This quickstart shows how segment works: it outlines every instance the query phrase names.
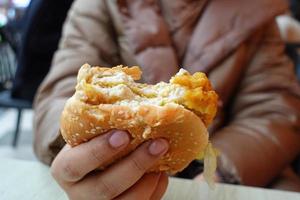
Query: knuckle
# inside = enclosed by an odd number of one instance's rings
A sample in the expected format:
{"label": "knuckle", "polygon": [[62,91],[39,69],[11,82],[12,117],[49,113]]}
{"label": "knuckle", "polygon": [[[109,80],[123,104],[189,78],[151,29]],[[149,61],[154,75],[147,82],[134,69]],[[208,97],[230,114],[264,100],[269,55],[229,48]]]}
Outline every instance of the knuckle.
{"label": "knuckle", "polygon": [[60,179],[59,172],[61,170],[58,170],[62,167],[60,167],[60,163],[57,158],[52,162],[50,169],[50,172],[52,176],[52,178],[53,176],[55,180],[59,180]]}
{"label": "knuckle", "polygon": [[140,172],[144,172],[148,169],[147,168],[144,162],[143,162],[139,159],[134,157],[130,160],[130,164],[133,169]]}
{"label": "knuckle", "polygon": [[59,179],[58,172],[56,166],[52,165],[50,169],[51,174],[53,178],[54,177],[57,181]]}
{"label": "knuckle", "polygon": [[103,163],[104,161],[104,159],[103,150],[100,150],[104,148],[103,147],[99,145],[92,145],[88,148],[90,148],[89,153],[90,151],[90,158],[98,163]]}
{"label": "knuckle", "polygon": [[109,182],[103,179],[99,178],[98,180],[98,184],[95,185],[95,191],[98,198],[101,199],[105,200],[107,199],[111,199],[117,196],[121,193],[119,188],[118,188],[116,184],[112,184]]}
{"label": "knuckle", "polygon": [[72,181],[77,180],[80,176],[81,175],[79,171],[75,168],[73,166],[70,162],[66,161],[67,162],[62,163],[62,167],[61,168],[63,176],[64,178],[65,176],[66,181]]}

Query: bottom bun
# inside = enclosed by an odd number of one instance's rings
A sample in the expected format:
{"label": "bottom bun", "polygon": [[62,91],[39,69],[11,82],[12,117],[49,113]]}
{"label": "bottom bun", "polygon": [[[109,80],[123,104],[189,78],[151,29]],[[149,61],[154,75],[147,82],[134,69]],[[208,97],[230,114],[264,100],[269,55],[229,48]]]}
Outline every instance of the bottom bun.
{"label": "bottom bun", "polygon": [[82,102],[74,96],[67,101],[61,119],[61,132],[66,142],[72,146],[88,141],[95,137],[103,134],[113,129],[125,130],[128,131],[131,137],[131,141],[127,148],[114,157],[99,168],[104,168],[130,153],[140,145],[146,141],[157,138],[165,138],[169,143],[169,150],[148,172],[165,171],[172,174],[182,170],[201,153],[204,151],[208,143],[208,133],[205,126],[199,117],[192,112],[186,109],[182,106],[174,103],[170,103],[163,106],[149,105],[144,105],[134,106],[107,104],[93,105]]}

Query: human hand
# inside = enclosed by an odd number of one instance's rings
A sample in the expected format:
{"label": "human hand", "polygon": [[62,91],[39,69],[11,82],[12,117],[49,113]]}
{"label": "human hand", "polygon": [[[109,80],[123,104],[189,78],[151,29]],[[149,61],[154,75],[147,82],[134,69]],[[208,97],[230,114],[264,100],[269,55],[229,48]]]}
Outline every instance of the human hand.
{"label": "human hand", "polygon": [[96,200],[102,199],[106,200],[115,198],[120,200],[133,199],[144,199],[149,200],[160,199],[163,195],[167,187],[168,181],[167,175],[163,173],[151,173],[145,174],[146,171],[168,151],[168,143],[163,139],[158,139],[144,143],[133,152],[116,163],[102,171],[94,171],[113,156],[117,154],[128,145],[130,140],[128,134],[122,131],[112,131],[108,133],[95,138],[87,142],[73,148],[68,145],[65,146],[52,163],[51,170],[53,176],[58,183],[64,190],[71,200]]}

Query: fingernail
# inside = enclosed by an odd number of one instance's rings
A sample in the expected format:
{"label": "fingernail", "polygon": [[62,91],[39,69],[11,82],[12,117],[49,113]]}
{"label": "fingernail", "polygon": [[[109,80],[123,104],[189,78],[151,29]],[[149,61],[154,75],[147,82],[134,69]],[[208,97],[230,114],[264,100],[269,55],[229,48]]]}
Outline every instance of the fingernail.
{"label": "fingernail", "polygon": [[154,141],[150,144],[149,149],[149,153],[156,156],[159,155],[161,155],[167,152],[169,146],[167,141],[163,139],[158,139]]}
{"label": "fingernail", "polygon": [[122,131],[116,131],[110,136],[109,141],[110,145],[114,148],[118,148],[129,143],[129,137],[127,133]]}

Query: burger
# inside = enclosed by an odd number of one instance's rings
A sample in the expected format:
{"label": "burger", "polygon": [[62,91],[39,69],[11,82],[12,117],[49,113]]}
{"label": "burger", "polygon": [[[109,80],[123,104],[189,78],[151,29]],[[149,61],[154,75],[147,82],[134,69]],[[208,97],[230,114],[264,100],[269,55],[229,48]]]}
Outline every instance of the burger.
{"label": "burger", "polygon": [[73,147],[90,140],[113,129],[126,130],[129,134],[131,139],[129,145],[124,150],[101,166],[99,168],[103,169],[135,150],[138,146],[147,141],[159,138],[165,138],[169,143],[169,150],[148,172],[152,172],[165,171],[170,174],[174,174],[184,169],[194,160],[199,158],[204,159],[205,169],[205,178],[213,177],[212,176],[216,167],[216,150],[214,150],[209,142],[209,136],[207,128],[216,115],[218,96],[212,87],[207,77],[204,73],[198,72],[192,74],[181,68],[178,73],[170,79],[169,83],[161,82],[154,85],[136,82],[141,79],[142,72],[140,68],[136,66],[130,67],[118,66],[110,68],[100,67],[95,67],[85,64],[78,71],[76,90],[74,94],[66,103],[61,118],[61,133],[66,143]]}

